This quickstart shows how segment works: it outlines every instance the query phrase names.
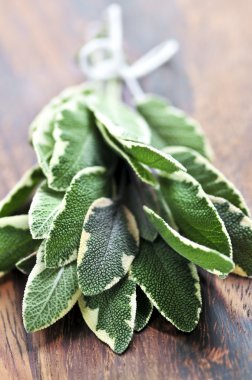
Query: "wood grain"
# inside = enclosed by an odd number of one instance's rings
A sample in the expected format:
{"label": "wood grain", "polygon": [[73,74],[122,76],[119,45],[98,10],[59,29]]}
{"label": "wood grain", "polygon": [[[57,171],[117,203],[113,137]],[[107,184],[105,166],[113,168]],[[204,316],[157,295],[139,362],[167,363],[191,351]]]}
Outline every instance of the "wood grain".
{"label": "wood grain", "polygon": [[[0,281],[0,380],[18,379],[27,380],[131,379],[144,380],[167,379],[250,379],[252,370],[252,281],[232,276],[223,282],[212,276],[201,273],[204,307],[199,327],[192,334],[183,334],[177,331],[161,317],[154,315],[148,328],[142,334],[136,334],[128,351],[123,356],[117,356],[95,338],[84,324],[77,308],[73,309],[68,316],[50,329],[30,335],[24,332],[21,316],[21,301],[26,279],[16,271]],[[146,90],[159,93],[170,98],[173,103],[188,111],[202,122],[216,152],[216,163],[243,192],[251,208],[252,205],[252,167],[251,163],[252,119],[252,56],[251,52],[252,36],[251,20],[252,4],[251,0],[193,0],[152,1],[136,0],[122,3],[125,12],[126,48],[132,59],[169,36],[178,38],[181,43],[182,50],[169,66],[161,69],[142,82]],[[109,2],[104,0],[88,2],[77,0],[21,0],[0,0],[0,193],[2,197],[35,159],[31,148],[26,144],[28,124],[46,102],[66,86],[81,82],[83,78],[74,61],[75,53],[83,42],[83,36],[88,20],[95,19]]]}

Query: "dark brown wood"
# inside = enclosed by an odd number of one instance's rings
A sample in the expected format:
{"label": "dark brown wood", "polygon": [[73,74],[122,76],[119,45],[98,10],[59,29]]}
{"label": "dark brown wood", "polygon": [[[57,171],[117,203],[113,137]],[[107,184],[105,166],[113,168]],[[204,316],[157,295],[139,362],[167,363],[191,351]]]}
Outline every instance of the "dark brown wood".
{"label": "dark brown wood", "polygon": [[[136,334],[128,351],[122,356],[115,355],[104,345],[97,340],[84,324],[77,308],[52,328],[30,335],[26,334],[22,326],[21,301],[26,279],[16,271],[0,281],[0,380],[16,379],[21,380],[39,379],[46,380],[141,379],[145,380],[166,379],[250,379],[252,368],[252,281],[233,276],[223,281],[202,272],[202,289],[204,307],[199,327],[191,334],[181,334],[162,318],[155,314],[148,328],[142,334]],[[213,145],[216,155],[216,163],[242,190],[251,208],[252,205],[252,167],[251,163],[252,119],[252,53],[251,0],[195,0],[137,1],[121,1],[125,13],[126,45],[131,58],[135,58],[152,46],[170,36],[178,38],[181,43],[181,51],[170,65],[153,74],[142,82],[147,90],[166,95],[174,103],[187,111],[200,120]],[[31,149],[26,143],[29,123],[42,106],[66,86],[81,82],[83,78],[73,59],[83,40],[83,36],[88,20],[97,18],[109,1],[53,0],[0,0],[0,195],[3,196],[35,158]]]}

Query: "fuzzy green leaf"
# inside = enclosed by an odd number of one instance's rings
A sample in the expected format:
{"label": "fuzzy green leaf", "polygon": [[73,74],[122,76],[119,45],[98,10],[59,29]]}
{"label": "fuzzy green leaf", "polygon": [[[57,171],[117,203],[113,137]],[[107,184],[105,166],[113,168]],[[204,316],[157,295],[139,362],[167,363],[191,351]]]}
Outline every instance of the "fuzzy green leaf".
{"label": "fuzzy green leaf", "polygon": [[65,107],[65,103],[74,98],[80,98],[85,101],[84,95],[89,94],[91,90],[89,85],[85,85],[75,86],[68,88],[61,93],[56,97],[52,99],[48,105],[42,109],[42,110],[32,123],[30,129],[30,139],[33,145],[37,156],[38,162],[43,171],[46,176],[50,174],[49,166],[51,158],[53,153],[55,142],[53,135],[54,132],[55,122],[59,111],[62,106]]}
{"label": "fuzzy green leaf", "polygon": [[49,171],[49,165],[52,154],[54,147],[55,142],[53,136],[54,122],[56,115],[57,108],[53,106],[53,101],[47,105],[39,114],[34,121],[31,126],[32,131],[32,143],[36,153],[39,165],[43,171],[46,176],[48,175]]}
{"label": "fuzzy green leaf", "polygon": [[27,332],[32,332],[40,330],[51,325],[68,313],[77,301],[81,293],[78,286],[76,267],[76,262],[74,262],[62,268],[54,269],[49,269],[45,267],[44,263],[40,263],[36,264],[29,276],[25,290],[23,302],[23,319],[25,328]]}
{"label": "fuzzy green leaf", "polygon": [[145,328],[149,321],[151,317],[153,310],[153,306],[151,302],[138,285],[136,293],[137,305],[136,315],[135,324],[134,330],[138,332],[142,331]]}
{"label": "fuzzy green leaf", "polygon": [[8,272],[15,267],[15,264],[22,258],[30,254],[35,251],[39,244],[39,242],[33,240],[29,230],[28,219],[28,215],[20,215],[16,216],[6,217],[0,219],[0,272]]}
{"label": "fuzzy green leaf", "polygon": [[46,244],[46,251],[45,256],[46,266],[52,268],[65,265],[75,259],[76,259],[80,241],[83,224],[85,216],[91,204],[98,198],[105,196],[110,196],[112,192],[112,183],[111,179],[108,175],[105,168],[101,167],[90,167],[82,170],[75,176],[65,196],[58,212],[53,222]]}
{"label": "fuzzy green leaf", "polygon": [[104,126],[110,135],[117,139],[129,140],[143,143],[148,144],[150,143],[151,135],[149,126],[141,115],[121,102],[114,100],[108,99],[104,97],[98,97],[95,99],[90,99],[89,104],[90,107],[94,113],[96,120]]}
{"label": "fuzzy green leaf", "polygon": [[39,188],[34,196],[29,212],[29,223],[31,232],[34,239],[43,239],[48,237],[53,220],[59,209],[63,199],[64,193],[54,191],[48,187],[46,181],[44,181]]}
{"label": "fuzzy green leaf", "polygon": [[16,185],[6,196],[0,203],[0,217],[10,216],[18,211],[23,207],[26,206],[31,197],[33,192],[36,187],[43,179],[43,175],[40,168],[34,167],[27,171]]}
{"label": "fuzzy green leaf", "polygon": [[221,253],[231,257],[232,249],[230,239],[222,221],[208,197],[204,192],[197,181],[187,173],[180,172],[172,174],[169,178],[161,178],[160,181],[161,191],[166,201],[170,208],[176,223],[184,236],[200,244],[221,252]]}
{"label": "fuzzy green leaf", "polygon": [[147,185],[143,183],[139,183],[138,181],[134,181],[126,188],[125,193],[125,200],[126,204],[135,216],[140,233],[140,236],[144,239],[150,241],[154,241],[157,236],[157,232],[149,221],[144,212],[143,207],[145,205],[158,212],[158,203],[156,195],[153,189]]}
{"label": "fuzzy green leaf", "polygon": [[157,148],[162,148],[167,146],[176,145],[186,146],[194,149],[207,157],[211,156],[211,152],[200,126],[196,121],[189,117],[182,111],[172,106],[164,99],[154,96],[146,96],[137,106],[138,112],[143,116],[150,126],[152,135],[151,144]]}
{"label": "fuzzy green leaf", "polygon": [[101,133],[104,139],[109,146],[120,156],[124,159],[133,170],[138,177],[144,182],[152,186],[156,187],[158,186],[158,182],[155,175],[152,172],[148,167],[138,162],[135,158],[130,156],[124,152],[124,151],[119,145],[117,140],[111,135],[109,133],[106,129],[102,124],[98,122],[98,126]]}
{"label": "fuzzy green leaf", "polygon": [[29,275],[36,263],[36,252],[35,252],[23,258],[16,263],[16,268],[21,272],[26,275]]}
{"label": "fuzzy green leaf", "polygon": [[243,276],[252,276],[252,220],[247,216],[238,208],[226,200],[222,198],[216,197],[211,196],[211,199],[225,225],[231,239],[233,250],[233,259],[236,265],[234,271],[237,274]]}
{"label": "fuzzy green leaf", "polygon": [[169,247],[160,238],[153,243],[142,241],[139,254],[133,263],[131,271],[131,276],[137,283],[148,297],[153,304],[165,318],[173,324],[179,329],[186,332],[192,331],[196,326],[198,322],[201,309],[201,302],[200,285],[199,280],[195,266],[180,256]]}
{"label": "fuzzy green leaf", "polygon": [[100,198],[92,204],[85,218],[78,256],[78,277],[79,285],[84,295],[91,296],[98,294],[105,290],[109,289],[119,281],[128,271],[133,260],[138,252],[139,238],[139,234],[135,218],[127,208],[107,198]]}
{"label": "fuzzy green leaf", "polygon": [[131,280],[126,277],[110,289],[98,295],[90,297],[86,297],[82,296],[79,300],[79,305],[84,319],[88,326],[95,334],[99,339],[109,345],[112,350],[119,354],[125,351],[131,340],[133,335],[136,311],[136,284]]}
{"label": "fuzzy green leaf", "polygon": [[150,167],[151,168],[158,169],[165,172],[169,174],[179,170],[186,171],[186,169],[176,160],[169,154],[165,153],[145,144],[133,142],[134,141],[126,141],[120,140],[123,149],[128,155],[133,157],[139,162]]}
{"label": "fuzzy green leaf", "polygon": [[220,276],[225,276],[231,272],[234,268],[234,264],[231,258],[215,250],[196,243],[188,239],[181,235],[175,230],[171,227],[158,215],[152,210],[146,207],[143,207],[150,220],[153,224],[159,233],[169,246],[182,256],[195,264],[200,266],[204,269],[212,273],[216,274]]}
{"label": "fuzzy green leaf", "polygon": [[249,215],[249,211],[244,199],[241,194],[229,180],[206,159],[201,155],[197,152],[191,149],[183,147],[169,147],[164,149],[164,151],[171,154],[175,158],[183,164],[186,168],[189,174],[193,177],[199,182],[206,193],[215,196],[223,198],[227,200],[235,206],[239,208],[247,215]]}
{"label": "fuzzy green leaf", "polygon": [[104,165],[106,161],[107,151],[103,143],[100,135],[95,125],[93,116],[83,101],[78,101],[78,99],[74,98],[63,105],[57,115],[54,128],[53,135],[55,142],[53,153],[50,162],[50,172],[48,178],[49,187],[61,192],[68,188],[73,178],[78,172],[84,168],[99,165]]}

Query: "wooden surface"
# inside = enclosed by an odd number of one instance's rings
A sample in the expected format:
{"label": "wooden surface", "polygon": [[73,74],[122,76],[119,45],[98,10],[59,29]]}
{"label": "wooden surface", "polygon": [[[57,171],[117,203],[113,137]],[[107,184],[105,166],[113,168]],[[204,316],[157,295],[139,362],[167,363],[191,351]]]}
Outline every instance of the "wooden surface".
{"label": "wooden surface", "polygon": [[[26,380],[35,379],[51,380],[141,379],[145,380],[166,379],[251,379],[252,363],[252,282],[233,276],[223,282],[210,275],[202,274],[203,311],[199,327],[190,335],[180,333],[162,318],[155,314],[148,328],[142,334],[136,334],[128,351],[122,356],[117,356],[95,338],[84,324],[77,307],[66,318],[47,330],[29,336],[23,329],[21,315],[21,301],[26,278],[15,271],[0,282],[0,380]],[[252,4],[251,0],[177,0],[162,1],[122,1],[125,10],[126,47],[131,59],[135,58],[157,43],[170,36],[178,38],[181,44],[181,51],[170,65],[158,71],[143,82],[145,89],[165,95],[174,103],[187,111],[200,120],[215,149],[216,163],[242,190],[251,208],[252,204],[252,106],[252,52]],[[44,104],[66,86],[81,82],[83,78],[74,61],[73,57],[83,41],[83,36],[88,20],[96,18],[109,1],[101,0],[86,1],[82,0],[0,0],[0,195],[3,196],[35,158],[31,149],[26,143],[28,124]]]}

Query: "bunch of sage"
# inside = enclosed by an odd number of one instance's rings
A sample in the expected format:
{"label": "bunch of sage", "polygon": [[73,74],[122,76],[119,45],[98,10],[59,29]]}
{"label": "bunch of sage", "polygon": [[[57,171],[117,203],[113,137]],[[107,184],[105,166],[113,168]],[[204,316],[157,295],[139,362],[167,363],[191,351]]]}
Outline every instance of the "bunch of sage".
{"label": "bunch of sage", "polygon": [[[129,107],[120,98],[111,80],[105,80],[101,87],[95,81],[68,89],[52,100],[35,119],[30,128],[30,141],[36,153],[38,164],[27,172],[14,188],[0,203],[0,274],[4,275],[15,268],[29,275],[23,298],[23,318],[25,329],[32,332],[46,328],[67,314],[77,302],[87,326],[117,353],[125,351],[132,339],[134,331],[140,331],[149,323],[154,306],[163,317],[181,331],[190,332],[198,325],[202,304],[197,266],[224,279],[230,272],[243,276],[252,276],[252,223],[247,206],[240,192],[211,164],[211,150],[199,124],[163,98],[142,94],[136,83],[128,82],[141,96],[137,98],[136,107]],[[112,21],[120,13],[117,5],[110,8]],[[174,48],[174,42],[166,52],[168,58]],[[119,66],[115,75],[124,75]],[[112,28],[116,38],[121,33]]]}
{"label": "bunch of sage", "polygon": [[[182,331],[189,332],[195,328],[199,320],[202,302],[197,266],[222,278],[232,272],[244,276],[252,276],[252,224],[247,207],[239,191],[209,161],[210,149],[199,124],[163,99],[149,95],[133,110],[117,99],[112,99],[90,85],[70,88],[49,103],[36,118],[31,127],[31,141],[37,155],[38,165],[26,173],[16,186],[0,203],[0,271],[4,274],[15,268],[29,275],[23,299],[23,318],[26,331],[33,332],[49,326],[62,317],[78,302],[83,318],[91,330],[117,353],[121,353],[128,347],[134,332],[142,330],[149,321],[154,307],[170,322]],[[20,214],[27,206],[35,189],[28,214]]]}

